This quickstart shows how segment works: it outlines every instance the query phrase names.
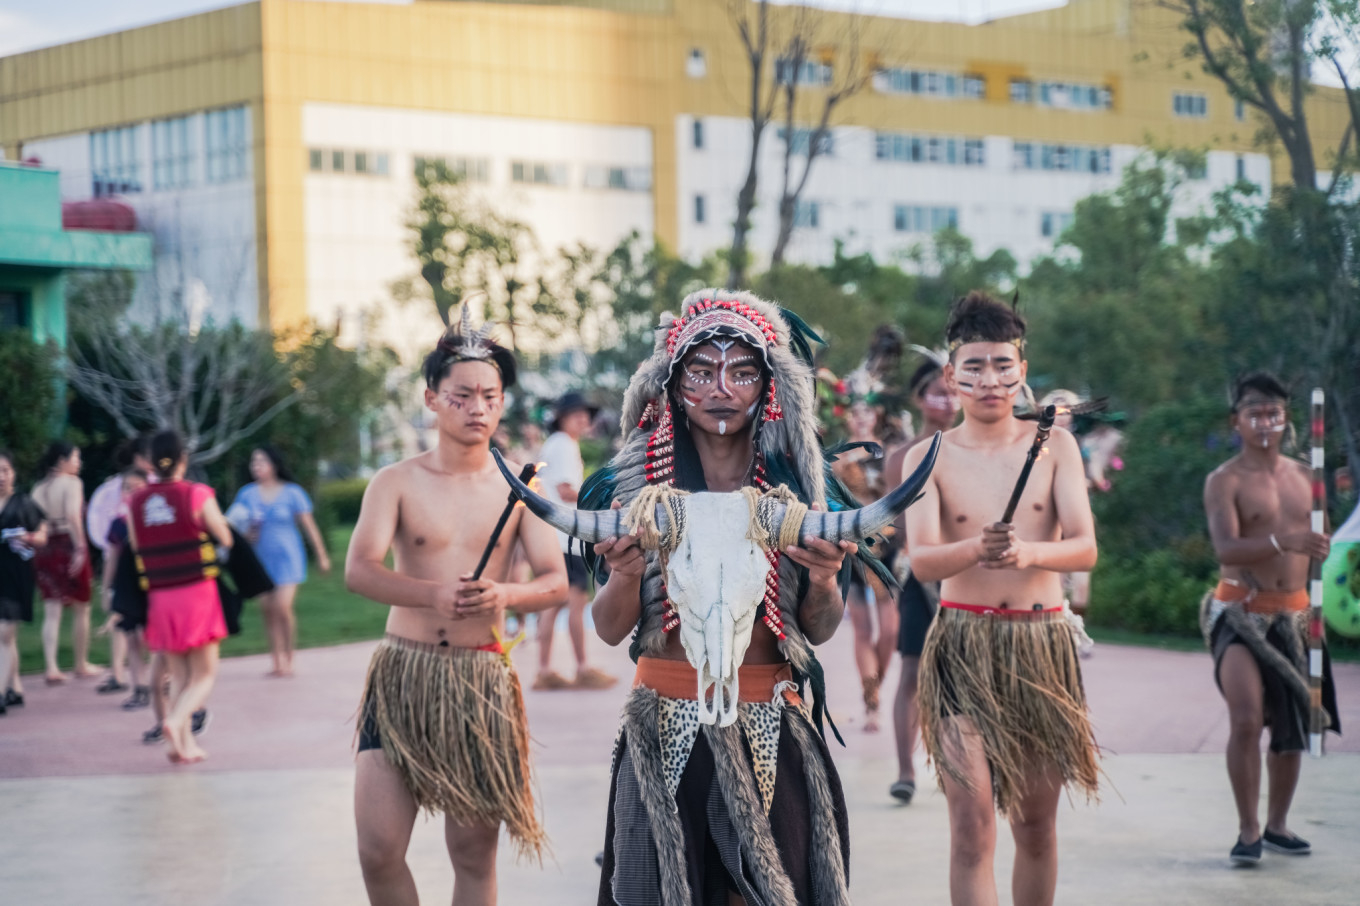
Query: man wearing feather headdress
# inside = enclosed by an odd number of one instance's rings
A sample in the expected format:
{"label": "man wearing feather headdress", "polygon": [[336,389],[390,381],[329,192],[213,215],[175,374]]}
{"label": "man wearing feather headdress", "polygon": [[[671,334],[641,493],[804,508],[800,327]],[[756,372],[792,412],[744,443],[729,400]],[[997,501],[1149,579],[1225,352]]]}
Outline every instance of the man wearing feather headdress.
{"label": "man wearing feather headdress", "polygon": [[554,505],[524,489],[529,508],[593,548],[592,565],[607,577],[594,602],[595,625],[601,638],[615,646],[630,636],[638,667],[614,753],[599,903],[603,906],[708,906],[714,904],[847,905],[848,831],[841,786],[819,731],[825,706],[822,672],[811,647],[829,639],[844,616],[841,571],[849,552],[882,569],[858,542],[885,526],[914,497],[919,481],[858,510],[827,472],[817,435],[809,340],[818,340],[793,313],[746,293],[706,289],[687,297],[678,316],[663,316],[652,357],[639,367],[624,398],[622,452],[583,485],[578,509]]}
{"label": "man wearing feather headdress", "polygon": [[[416,904],[416,888],[405,857],[417,811],[443,812],[448,849],[454,870],[454,903],[491,904],[496,898],[495,856],[502,822],[522,855],[539,855],[544,837],[533,801],[528,758],[528,734],[519,682],[501,643],[506,608],[532,613],[564,602],[567,574],[554,530],[519,507],[510,514],[479,579],[473,572],[506,501],[508,488],[490,455],[490,440],[503,414],[506,389],[515,383],[516,361],[509,351],[491,341],[488,327],[473,329],[465,302],[461,326],[447,332],[424,361],[425,405],[435,416],[439,439],[434,449],[378,471],[366,490],[346,561],[346,585],[353,591],[390,608],[386,635],[373,656],[360,709],[356,766],[355,807],[360,863],[369,897],[374,904]],[[526,583],[508,582],[511,554],[520,544],[536,578]]]}
{"label": "man wearing feather headdress", "polygon": [[[976,291],[955,303],[944,335],[950,355],[943,376],[960,397],[965,420],[945,435],[940,465],[926,482],[922,503],[908,511],[906,521],[912,573],[922,582],[941,581],[941,607],[926,637],[920,663],[920,709],[924,740],[947,796],[951,835],[950,888],[954,904],[996,903],[993,863],[998,808],[1008,817],[1016,844],[1012,889],[1016,906],[1052,904],[1057,880],[1056,810],[1063,786],[1070,784],[1092,796],[1098,784],[1098,767],[1074,640],[1064,616],[1060,573],[1091,568],[1097,559],[1094,529],[1077,442],[1066,430],[1054,428],[1041,458],[1026,459],[1042,446],[1043,428],[1017,418],[1012,409],[1025,384],[1024,320],[1014,308]],[[919,446],[908,452],[905,469],[921,462],[926,451]],[[1008,498],[1019,503],[1008,523],[996,520],[1009,509]]]}

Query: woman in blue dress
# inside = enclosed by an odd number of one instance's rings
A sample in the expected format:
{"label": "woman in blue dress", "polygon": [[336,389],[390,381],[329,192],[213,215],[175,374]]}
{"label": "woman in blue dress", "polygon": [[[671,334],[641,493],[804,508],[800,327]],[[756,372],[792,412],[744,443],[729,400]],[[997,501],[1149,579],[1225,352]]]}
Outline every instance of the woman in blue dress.
{"label": "woman in blue dress", "polygon": [[318,565],[323,573],[329,572],[331,563],[312,513],[312,502],[304,489],[295,482],[275,449],[263,445],[252,452],[249,468],[253,481],[241,488],[226,516],[247,537],[277,588],[260,597],[274,666],[268,675],[275,677],[292,677],[296,630],[294,601],[297,586],[306,579],[307,561],[299,526],[316,554]]}

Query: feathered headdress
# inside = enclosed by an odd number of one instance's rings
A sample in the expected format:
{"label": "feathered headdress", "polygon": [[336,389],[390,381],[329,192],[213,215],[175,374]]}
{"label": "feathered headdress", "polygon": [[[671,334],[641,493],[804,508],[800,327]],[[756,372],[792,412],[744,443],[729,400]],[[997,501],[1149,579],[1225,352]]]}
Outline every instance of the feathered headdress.
{"label": "feathered headdress", "polygon": [[479,327],[474,327],[469,303],[464,300],[458,326],[449,328],[436,344],[436,349],[426,360],[425,374],[427,382],[432,387],[451,364],[464,361],[480,361],[492,365],[500,373],[503,388],[508,389],[516,383],[517,363],[512,352],[496,343],[492,338],[494,324],[488,322]]}

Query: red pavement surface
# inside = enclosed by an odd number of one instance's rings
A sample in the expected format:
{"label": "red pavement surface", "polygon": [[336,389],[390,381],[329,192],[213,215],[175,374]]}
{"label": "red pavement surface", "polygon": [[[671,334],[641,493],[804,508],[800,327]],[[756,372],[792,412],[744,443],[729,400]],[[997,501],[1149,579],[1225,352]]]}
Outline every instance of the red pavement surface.
{"label": "red pavement surface", "polygon": [[[163,746],[143,746],[139,737],[154,721],[149,710],[127,713],[117,706],[126,695],[100,696],[94,692],[95,681],[73,681],[62,687],[45,687],[40,676],[25,678],[27,705],[0,718],[0,778],[346,767],[352,763],[353,720],[373,642],[304,651],[298,654],[299,675],[290,680],[264,678],[268,660],[261,655],[223,661],[219,683],[209,703],[214,718],[201,743],[212,757],[197,767],[174,767],[165,760]],[[1100,644],[1094,657],[1082,663],[1099,741],[1109,754],[1221,752],[1227,737],[1226,714],[1213,682],[1209,655]],[[599,666],[624,678],[617,687],[602,692],[530,690],[536,661],[531,642],[513,652],[524,681],[536,761],[543,765],[607,765],[631,668],[624,647],[609,649],[592,637],[589,647]],[[819,651],[829,679],[832,709],[847,743],[845,750],[833,746],[835,759],[892,758],[891,702],[897,671],[892,669],[883,696],[884,732],[864,734],[848,623]],[[1343,726],[1351,730],[1350,738],[1328,736],[1328,752],[1360,752],[1360,664],[1336,665]],[[568,655],[563,631],[554,663],[562,670]]]}

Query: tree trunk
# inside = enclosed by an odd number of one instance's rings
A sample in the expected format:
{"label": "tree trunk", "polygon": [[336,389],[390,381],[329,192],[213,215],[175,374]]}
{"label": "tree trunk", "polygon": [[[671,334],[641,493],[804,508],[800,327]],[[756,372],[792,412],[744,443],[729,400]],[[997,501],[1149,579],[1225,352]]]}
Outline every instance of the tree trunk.
{"label": "tree trunk", "polygon": [[737,214],[734,224],[733,241],[729,257],[729,271],[727,289],[739,289],[745,284],[748,253],[748,237],[751,226],[751,214],[755,205],[758,176],[758,161],[761,133],[753,127],[753,141],[746,179],[738,195],[737,202]]}
{"label": "tree trunk", "polygon": [[779,209],[779,229],[771,260],[772,268],[783,264],[794,227],[794,222],[796,211],[796,197],[786,195],[781,198]]}

